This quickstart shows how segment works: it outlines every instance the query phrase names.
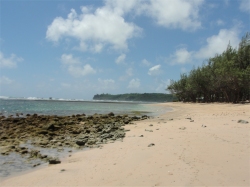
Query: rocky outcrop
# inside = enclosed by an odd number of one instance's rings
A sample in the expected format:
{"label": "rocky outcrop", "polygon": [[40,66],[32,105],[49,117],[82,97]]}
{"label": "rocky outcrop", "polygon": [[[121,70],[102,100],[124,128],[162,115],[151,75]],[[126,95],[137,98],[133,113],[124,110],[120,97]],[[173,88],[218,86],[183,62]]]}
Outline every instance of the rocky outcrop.
{"label": "rocky outcrop", "polygon": [[248,122],[249,121],[243,120],[238,120],[238,123],[247,124]]}
{"label": "rocky outcrop", "polygon": [[118,140],[122,140],[126,134],[126,130],[123,126],[133,122],[131,121],[143,120],[149,117],[145,115],[140,117],[136,116],[120,115],[116,115],[113,113],[103,115],[99,114],[88,116],[81,114],[69,116],[43,115],[34,114],[23,117],[18,116],[16,117],[7,117],[1,116],[0,121],[0,153],[3,155],[7,155],[12,152],[15,152],[21,155],[26,155],[29,159],[38,158],[48,162],[52,164],[59,163],[59,161],[48,157],[47,155],[42,155],[38,150],[34,150],[24,146],[19,145],[28,141],[37,148],[54,148],[73,147],[78,148],[91,147],[98,147],[102,144]]}

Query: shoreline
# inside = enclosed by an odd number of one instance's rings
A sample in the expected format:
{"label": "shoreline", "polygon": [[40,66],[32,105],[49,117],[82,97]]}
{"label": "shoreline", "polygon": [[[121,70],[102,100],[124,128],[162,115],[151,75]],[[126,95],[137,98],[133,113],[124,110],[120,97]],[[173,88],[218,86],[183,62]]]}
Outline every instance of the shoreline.
{"label": "shoreline", "polygon": [[250,128],[249,123],[246,124],[238,123],[238,120],[250,121],[250,104],[234,104],[214,103],[210,104],[192,103],[162,103],[160,104],[151,104],[174,108],[173,110],[159,116],[142,121],[137,121],[132,124],[126,125],[124,129],[129,129],[123,141],[105,144],[102,149],[93,149],[72,154],[72,156],[67,158],[60,164],[42,168],[20,175],[8,178],[0,182],[0,186],[78,186],[90,185],[103,186],[136,186],[140,185],[151,186],[167,186],[171,185],[192,186],[250,186],[249,175],[250,177],[249,154],[250,149],[249,140],[249,132]]}

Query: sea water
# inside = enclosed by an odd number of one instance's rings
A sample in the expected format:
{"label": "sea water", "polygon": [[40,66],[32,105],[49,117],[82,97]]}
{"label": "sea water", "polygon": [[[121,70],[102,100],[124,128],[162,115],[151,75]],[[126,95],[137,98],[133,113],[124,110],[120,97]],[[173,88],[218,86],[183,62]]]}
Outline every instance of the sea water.
{"label": "sea water", "polygon": [[0,99],[0,114],[7,116],[14,115],[22,113],[24,115],[28,114],[49,115],[53,115],[66,116],[71,115],[82,114],[91,115],[96,113],[99,114],[107,114],[111,112],[115,114],[129,114],[134,115],[132,114],[139,115],[143,114],[152,115],[158,115],[167,111],[171,109],[167,108],[151,105],[146,104],[148,103],[130,102],[125,102],[103,101],[78,101],[66,100],[68,101],[62,100],[46,100],[24,99]]}

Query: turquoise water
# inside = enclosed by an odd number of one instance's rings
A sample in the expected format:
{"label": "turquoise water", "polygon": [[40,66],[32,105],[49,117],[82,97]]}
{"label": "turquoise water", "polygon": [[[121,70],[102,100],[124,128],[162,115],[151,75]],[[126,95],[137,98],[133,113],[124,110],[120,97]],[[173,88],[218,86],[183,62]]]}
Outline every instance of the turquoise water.
{"label": "turquoise water", "polygon": [[138,114],[157,115],[165,112],[171,109],[169,109],[155,106],[143,103],[125,102],[114,102],[80,101],[69,101],[47,100],[27,100],[5,99],[0,99],[0,113],[5,116],[14,115],[17,113],[23,113],[24,115],[29,114],[33,114],[35,113],[41,115],[59,115],[63,116],[77,114],[82,114],[91,115],[96,113],[101,114],[106,114],[112,112],[115,114]]}

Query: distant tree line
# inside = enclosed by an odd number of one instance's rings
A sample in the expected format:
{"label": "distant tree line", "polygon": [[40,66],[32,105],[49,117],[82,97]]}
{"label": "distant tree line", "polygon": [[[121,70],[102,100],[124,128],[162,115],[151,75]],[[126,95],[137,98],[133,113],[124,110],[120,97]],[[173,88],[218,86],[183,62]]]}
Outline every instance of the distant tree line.
{"label": "distant tree line", "polygon": [[179,101],[190,102],[229,102],[236,103],[250,99],[250,34],[248,31],[239,44],[238,49],[235,49],[229,44],[226,50],[222,54],[218,54],[211,58],[207,60],[207,64],[205,64],[201,67],[195,68],[188,73],[190,74],[181,74],[180,79],[181,80],[175,81],[172,80],[170,85],[166,89],[176,96]]}
{"label": "distant tree line", "polygon": [[174,100],[172,99],[176,99],[172,94],[156,93],[137,93],[119,94],[115,95],[107,94],[102,93],[104,94],[98,94],[94,95],[93,100],[108,100],[125,101],[135,101],[152,102],[170,102]]}

